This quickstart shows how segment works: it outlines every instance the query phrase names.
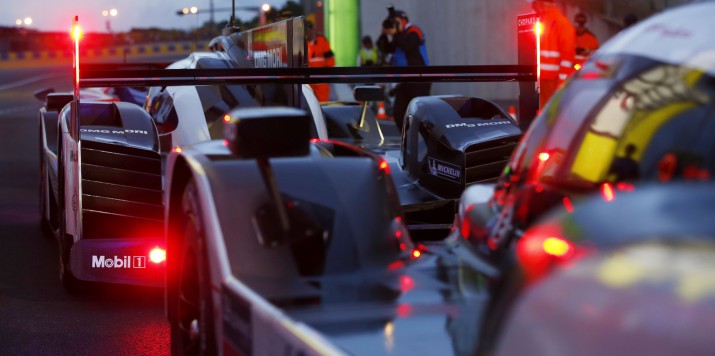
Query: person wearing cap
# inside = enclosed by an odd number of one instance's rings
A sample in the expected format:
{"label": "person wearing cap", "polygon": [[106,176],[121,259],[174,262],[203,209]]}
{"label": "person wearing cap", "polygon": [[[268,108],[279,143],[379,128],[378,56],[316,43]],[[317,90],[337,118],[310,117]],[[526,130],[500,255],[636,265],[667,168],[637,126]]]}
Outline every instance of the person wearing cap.
{"label": "person wearing cap", "polygon": [[576,68],[580,68],[588,57],[599,48],[600,44],[596,37],[585,25],[587,21],[587,16],[583,13],[577,13],[574,18],[574,22],[576,23],[575,40],[575,64]]}
{"label": "person wearing cap", "polygon": [[[402,11],[392,8],[388,8],[390,15],[383,23],[383,35],[392,37],[389,47],[392,53],[392,62],[394,66],[425,66],[429,65],[424,34],[420,28],[410,23],[406,13]],[[400,83],[391,92],[395,94],[394,114],[394,118],[397,125],[400,130],[402,129],[403,121],[406,110],[409,103],[412,99],[418,96],[425,96],[430,95],[431,83]]]}
{"label": "person wearing cap", "polygon": [[[321,34],[316,34],[313,23],[309,21],[306,21],[306,33],[308,44],[307,54],[309,67],[333,67],[335,64],[335,59],[328,40]],[[310,86],[314,92],[317,98],[321,102],[325,102],[330,100],[330,88],[329,84],[310,84]]]}
{"label": "person wearing cap", "polygon": [[542,26],[542,30],[539,53],[541,66],[540,81],[540,108],[543,108],[550,98],[574,70],[575,50],[575,29],[568,19],[564,16],[553,0],[535,0],[531,2],[533,10],[538,14]]}
{"label": "person wearing cap", "polygon": [[377,49],[373,44],[372,38],[368,34],[362,38],[362,45],[358,52],[357,61],[358,65],[362,67],[369,66],[373,66],[378,65],[378,53]]}

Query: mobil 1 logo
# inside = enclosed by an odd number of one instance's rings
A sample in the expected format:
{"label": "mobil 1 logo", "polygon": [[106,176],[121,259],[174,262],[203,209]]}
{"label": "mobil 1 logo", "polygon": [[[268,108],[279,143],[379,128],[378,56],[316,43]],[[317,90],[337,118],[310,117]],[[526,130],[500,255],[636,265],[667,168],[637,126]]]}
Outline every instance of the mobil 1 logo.
{"label": "mobil 1 logo", "polygon": [[125,256],[119,257],[115,255],[113,258],[108,256],[98,255],[92,255],[92,268],[98,268],[102,269],[109,268],[129,268],[133,269],[140,268],[146,268],[146,256]]}
{"label": "mobil 1 logo", "polygon": [[434,176],[444,179],[452,181],[459,184],[461,183],[461,177],[462,171],[460,167],[456,165],[452,164],[430,157],[428,159],[429,173]]}

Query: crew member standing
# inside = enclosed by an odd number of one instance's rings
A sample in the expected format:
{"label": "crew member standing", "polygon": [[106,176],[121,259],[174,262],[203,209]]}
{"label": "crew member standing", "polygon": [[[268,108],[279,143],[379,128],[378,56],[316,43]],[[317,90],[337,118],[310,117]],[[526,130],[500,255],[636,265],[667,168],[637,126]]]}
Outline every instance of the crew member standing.
{"label": "crew member standing", "polygon": [[[420,28],[410,23],[408,18],[405,12],[388,8],[390,15],[388,19],[383,22],[383,35],[393,37],[389,47],[393,51],[392,60],[394,66],[425,66],[429,65],[424,34]],[[431,83],[399,83],[394,90],[395,97],[394,112],[394,119],[399,129],[402,130],[404,117],[408,105],[411,100],[418,96],[425,96],[430,95]]]}
{"label": "crew member standing", "polygon": [[[306,33],[308,41],[308,61],[309,67],[333,67],[335,64],[334,56],[327,39],[321,34],[316,34],[315,32],[313,23],[309,21],[306,21]],[[330,100],[330,89],[329,84],[310,84],[311,87],[317,98],[320,102],[325,102]]]}
{"label": "crew member standing", "polygon": [[540,108],[543,108],[550,98],[574,70],[575,44],[575,30],[573,26],[556,5],[553,0],[536,0],[532,2],[532,7],[538,15],[543,28],[541,36],[540,59],[541,64],[540,85]]}
{"label": "crew member standing", "polygon": [[577,13],[574,18],[574,22],[576,23],[575,42],[575,67],[580,68],[588,57],[599,48],[600,43],[596,37],[585,25],[587,21],[586,15],[582,13]]}
{"label": "crew member standing", "polygon": [[373,66],[378,65],[378,52],[376,47],[374,47],[372,39],[368,34],[362,38],[362,46],[358,52],[357,62],[359,66],[364,67],[369,66]]}

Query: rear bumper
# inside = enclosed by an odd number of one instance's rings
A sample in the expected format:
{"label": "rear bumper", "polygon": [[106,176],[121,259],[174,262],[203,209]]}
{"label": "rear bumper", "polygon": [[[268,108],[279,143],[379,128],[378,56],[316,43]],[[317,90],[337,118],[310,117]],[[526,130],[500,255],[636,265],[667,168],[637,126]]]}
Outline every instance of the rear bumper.
{"label": "rear bumper", "polygon": [[166,262],[155,263],[150,260],[150,251],[156,247],[165,248],[165,242],[163,238],[127,239],[85,239],[74,243],[70,252],[71,269],[75,277],[80,280],[157,287],[164,287]]}

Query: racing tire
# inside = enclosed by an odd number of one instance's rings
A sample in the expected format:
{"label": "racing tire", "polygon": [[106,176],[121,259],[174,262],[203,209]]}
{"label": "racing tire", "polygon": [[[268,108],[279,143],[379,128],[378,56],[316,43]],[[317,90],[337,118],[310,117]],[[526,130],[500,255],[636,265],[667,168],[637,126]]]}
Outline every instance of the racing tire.
{"label": "racing tire", "polygon": [[47,237],[52,236],[54,232],[50,221],[47,217],[52,215],[48,214],[47,206],[49,193],[48,182],[47,167],[44,154],[44,149],[42,143],[42,127],[40,127],[40,136],[39,157],[40,161],[39,192],[39,221],[43,237]]}
{"label": "racing tire", "polygon": [[62,157],[62,150],[61,143],[58,152],[58,166],[59,216],[58,248],[59,250],[59,275],[62,286],[69,294],[80,294],[84,289],[85,283],[77,279],[72,272],[70,266],[70,252],[73,242],[73,238],[66,233],[65,221],[66,217],[64,199],[64,187],[65,183],[64,176],[64,169]]}
{"label": "racing tire", "polygon": [[185,188],[181,202],[181,212],[178,217],[178,222],[183,224],[183,238],[177,249],[180,255],[173,268],[178,268],[176,287],[173,291],[176,295],[172,297],[177,303],[173,303],[175,310],[175,318],[171,322],[171,354],[176,355],[213,355],[217,353],[215,338],[213,308],[211,296],[211,286],[205,242],[205,232],[201,217],[201,208],[195,183],[191,180]]}

